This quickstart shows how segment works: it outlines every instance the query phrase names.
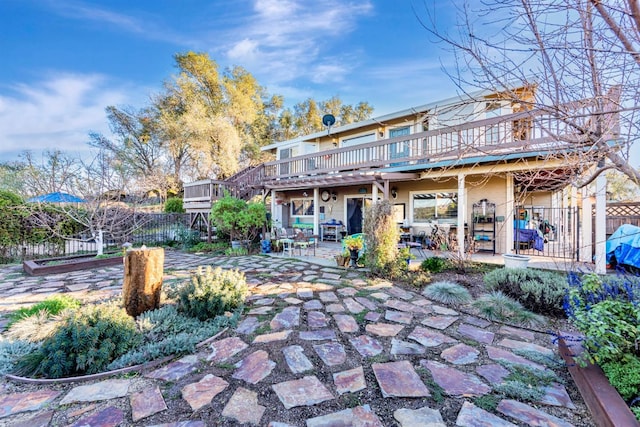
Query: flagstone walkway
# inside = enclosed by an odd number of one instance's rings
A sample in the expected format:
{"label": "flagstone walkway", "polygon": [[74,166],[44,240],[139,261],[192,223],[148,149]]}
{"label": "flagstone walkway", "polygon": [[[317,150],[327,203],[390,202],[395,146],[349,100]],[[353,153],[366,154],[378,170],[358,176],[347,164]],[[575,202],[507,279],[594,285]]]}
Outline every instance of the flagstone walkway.
{"label": "flagstone walkway", "polygon": [[[491,413],[474,404],[478,397],[489,395],[508,373],[500,362],[507,361],[546,371],[550,369],[516,354],[514,349],[527,349],[550,357],[556,350],[545,334],[493,323],[435,303],[418,294],[385,282],[368,283],[357,271],[317,265],[289,258],[256,256],[232,258],[200,256],[166,251],[165,280],[186,278],[197,265],[213,265],[245,271],[251,291],[247,312],[235,330],[229,330],[195,354],[187,355],[141,375],[126,375],[73,384],[28,385],[0,380],[0,425],[25,426],[69,425],[78,426],[191,426],[238,425],[327,427],[332,426],[506,426],[519,425],[559,426],[584,425],[585,406],[578,396],[570,396],[560,382],[549,385],[543,398],[533,404],[504,398]],[[122,267],[116,267],[37,278],[24,277],[19,266],[0,268],[0,310],[6,311],[62,291],[83,299],[96,300],[121,293]],[[574,419],[582,420],[580,424],[571,424]]]}

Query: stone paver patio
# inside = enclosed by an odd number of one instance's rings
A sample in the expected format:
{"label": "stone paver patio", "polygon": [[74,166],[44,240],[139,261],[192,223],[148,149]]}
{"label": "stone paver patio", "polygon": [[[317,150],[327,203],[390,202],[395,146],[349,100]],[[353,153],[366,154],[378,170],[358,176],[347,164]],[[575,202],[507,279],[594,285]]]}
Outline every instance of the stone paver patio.
{"label": "stone paver patio", "polygon": [[[549,369],[512,352],[519,347],[548,356],[557,351],[550,338],[541,333],[489,322],[425,299],[419,294],[382,281],[370,286],[357,271],[313,264],[301,260],[260,256],[231,258],[200,256],[167,250],[165,257],[165,280],[184,279],[199,265],[213,265],[245,271],[251,291],[245,315],[235,330],[229,330],[194,354],[183,356],[142,375],[104,378],[82,383],[41,385],[37,388],[4,379],[0,381],[0,425],[183,426],[227,425],[294,426],[521,426],[525,425],[568,426],[586,412],[580,396],[569,396],[563,384],[553,383],[539,402],[522,402],[504,397],[490,414],[473,400],[491,393],[509,373],[500,362],[522,363],[536,369]],[[90,301],[121,294],[122,266],[34,278],[21,274],[21,265],[0,268],[0,310],[5,312],[62,292]],[[434,396],[441,393],[450,402],[445,414]],[[187,409],[172,411],[178,404]]]}

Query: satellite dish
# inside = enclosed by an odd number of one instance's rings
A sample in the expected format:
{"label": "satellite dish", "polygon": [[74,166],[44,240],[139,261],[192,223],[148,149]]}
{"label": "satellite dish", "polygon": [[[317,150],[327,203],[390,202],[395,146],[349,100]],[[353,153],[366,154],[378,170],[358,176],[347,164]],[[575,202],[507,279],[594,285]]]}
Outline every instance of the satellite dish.
{"label": "satellite dish", "polygon": [[330,129],[332,125],[334,125],[336,121],[335,117],[331,114],[325,114],[322,118],[322,122],[324,126],[326,126],[328,130],[328,134],[330,133]]}
{"label": "satellite dish", "polygon": [[335,124],[336,119],[335,118],[332,114],[327,114],[323,116],[322,121],[323,125],[330,127]]}

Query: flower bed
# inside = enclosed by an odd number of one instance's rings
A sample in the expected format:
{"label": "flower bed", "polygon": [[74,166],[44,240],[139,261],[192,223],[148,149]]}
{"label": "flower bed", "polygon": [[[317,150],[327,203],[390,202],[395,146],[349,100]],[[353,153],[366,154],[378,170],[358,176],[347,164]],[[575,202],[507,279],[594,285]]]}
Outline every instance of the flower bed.
{"label": "flower bed", "polygon": [[94,255],[87,255],[71,257],[42,259],[38,260],[23,261],[23,269],[28,275],[35,276],[64,273],[73,271],[119,265],[123,263],[121,254],[114,254],[113,257],[98,258]]}

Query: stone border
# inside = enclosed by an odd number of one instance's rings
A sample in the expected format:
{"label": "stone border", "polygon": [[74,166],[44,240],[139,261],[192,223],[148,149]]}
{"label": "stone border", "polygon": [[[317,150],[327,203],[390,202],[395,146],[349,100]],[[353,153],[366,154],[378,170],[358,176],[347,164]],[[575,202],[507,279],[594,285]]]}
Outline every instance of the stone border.
{"label": "stone border", "polygon": [[[117,256],[106,258],[95,258],[95,254],[90,256],[86,256],[59,258],[53,258],[37,260],[23,261],[23,269],[25,273],[31,276],[38,276],[63,273],[80,270],[112,266],[123,264],[122,256]],[[54,265],[42,265],[41,262],[52,261],[58,260],[75,260],[75,262],[66,263]]]}
{"label": "stone border", "polygon": [[559,332],[558,339],[559,352],[565,361],[568,369],[594,420],[595,424],[601,427],[612,427],[625,426],[629,427],[640,426],[640,424],[625,402],[620,396],[615,388],[611,385],[600,367],[590,363],[584,368],[579,366],[574,359],[583,352],[582,346],[577,346],[581,336],[569,333]]}

